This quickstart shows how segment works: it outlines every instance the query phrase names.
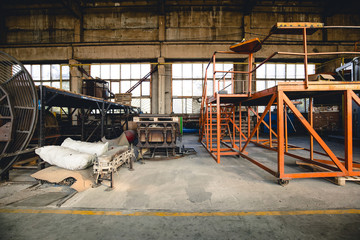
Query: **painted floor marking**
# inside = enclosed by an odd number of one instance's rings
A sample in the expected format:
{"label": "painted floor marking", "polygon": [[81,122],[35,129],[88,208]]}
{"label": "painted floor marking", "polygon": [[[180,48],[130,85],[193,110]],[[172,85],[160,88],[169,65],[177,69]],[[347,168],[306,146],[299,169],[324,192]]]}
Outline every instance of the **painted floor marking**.
{"label": "painted floor marking", "polygon": [[119,216],[148,216],[171,217],[198,217],[221,216],[275,216],[298,215],[319,215],[342,214],[360,214],[360,209],[354,209],[332,210],[310,210],[288,211],[265,211],[243,212],[158,212],[154,211],[150,212],[135,212],[129,213],[118,211],[110,211],[88,210],[72,210],[50,209],[0,209],[0,213],[19,213],[42,214],[54,214],[77,215]]}

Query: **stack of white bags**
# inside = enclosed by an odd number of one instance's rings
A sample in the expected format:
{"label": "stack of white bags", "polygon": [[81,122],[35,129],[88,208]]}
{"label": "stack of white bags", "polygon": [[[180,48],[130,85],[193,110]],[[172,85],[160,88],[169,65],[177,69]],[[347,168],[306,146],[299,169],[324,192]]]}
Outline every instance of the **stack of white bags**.
{"label": "stack of white bags", "polygon": [[70,170],[78,170],[85,169],[93,164],[96,158],[96,157],[100,156],[109,150],[109,142],[104,143],[102,142],[93,143],[78,141],[76,141],[70,138],[66,138],[60,146],[47,146],[36,149],[35,153],[40,156],[40,158],[52,165],[56,165],[56,166]]}

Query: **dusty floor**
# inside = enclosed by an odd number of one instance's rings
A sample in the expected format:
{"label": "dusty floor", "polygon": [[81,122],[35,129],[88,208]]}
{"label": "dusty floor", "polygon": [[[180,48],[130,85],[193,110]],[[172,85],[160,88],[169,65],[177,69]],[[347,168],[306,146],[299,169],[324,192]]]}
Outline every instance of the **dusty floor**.
{"label": "dusty floor", "polygon": [[[285,187],[278,185],[274,177],[246,160],[238,157],[223,157],[220,165],[216,163],[197,141],[197,137],[187,135],[184,139],[185,146],[196,148],[197,154],[178,159],[157,161],[148,161],[144,164],[135,164],[135,172],[123,168],[115,174],[115,188],[111,191],[107,191],[106,181],[102,186],[78,193],[57,208],[56,204],[65,195],[71,192],[68,187],[49,185],[37,186],[27,174],[16,171],[12,172],[13,179],[24,182],[2,184],[0,188],[0,231],[5,233],[6,239],[33,239],[37,238],[58,239],[62,238],[71,239],[79,238],[100,239],[261,239],[277,238],[286,239],[292,238],[301,239],[358,239],[360,235],[360,185],[353,182],[347,182],[345,186],[338,186],[323,179],[294,179]],[[251,156],[275,168],[276,153],[264,150],[251,145],[248,150]],[[295,172],[300,170],[294,159],[286,158],[286,172]],[[344,148],[340,143],[330,142],[336,153],[341,156]],[[301,137],[293,139],[291,143],[306,146],[307,140]],[[356,148],[354,155],[354,159],[360,159],[360,149]]]}

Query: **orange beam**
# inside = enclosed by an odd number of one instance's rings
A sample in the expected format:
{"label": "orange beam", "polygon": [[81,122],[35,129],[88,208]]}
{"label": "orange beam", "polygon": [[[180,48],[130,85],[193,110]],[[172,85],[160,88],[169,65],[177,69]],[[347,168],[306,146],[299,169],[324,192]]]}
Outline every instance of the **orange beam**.
{"label": "orange beam", "polygon": [[305,119],[299,111],[293,104],[289,98],[284,94],[283,93],[283,97],[285,102],[293,112],[295,115],[308,131],[315,139],[326,153],[328,154],[331,159],[340,170],[344,173],[348,174],[348,172],[340,162],[339,160],[331,150],[325,143],[314,129],[310,125]]}

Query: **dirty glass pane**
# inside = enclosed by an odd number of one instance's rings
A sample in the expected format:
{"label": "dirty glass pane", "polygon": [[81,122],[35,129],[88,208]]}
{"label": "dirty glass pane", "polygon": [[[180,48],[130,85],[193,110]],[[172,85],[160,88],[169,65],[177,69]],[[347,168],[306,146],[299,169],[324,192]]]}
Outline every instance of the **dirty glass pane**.
{"label": "dirty glass pane", "polygon": [[44,80],[50,80],[50,69],[51,69],[50,65],[41,65],[42,68],[41,73],[41,79]]}
{"label": "dirty glass pane", "polygon": [[119,82],[113,81],[115,82],[111,82],[111,92],[113,92],[115,94],[119,93],[120,89],[119,86]]}
{"label": "dirty glass pane", "polygon": [[[132,96],[139,97],[140,95],[140,86],[137,86],[132,92]],[[135,85],[138,81],[131,81],[131,87]]]}
{"label": "dirty glass pane", "polygon": [[260,91],[265,89],[266,88],[265,85],[265,81],[261,80],[257,80],[256,83],[256,91]]}
{"label": "dirty glass pane", "polygon": [[295,66],[297,65],[293,64],[287,64],[286,67],[286,78],[289,79],[295,79],[296,75],[296,68]]}
{"label": "dirty glass pane", "polygon": [[[265,65],[263,65],[259,67],[256,71],[256,78],[258,79],[265,78],[265,67],[266,69]],[[257,66],[259,65],[258,63]]]}
{"label": "dirty glass pane", "polygon": [[69,66],[62,66],[62,79],[68,79],[66,80],[70,79],[70,71]]}
{"label": "dirty glass pane", "polygon": [[121,81],[120,83],[121,93],[125,93],[128,89],[129,91],[130,85],[130,81]]}
{"label": "dirty glass pane", "polygon": [[192,81],[190,80],[184,80],[183,83],[183,96],[192,96]]}
{"label": "dirty glass pane", "polygon": [[136,98],[138,99],[134,98],[136,99],[132,98],[131,102],[131,106],[138,107],[140,107],[140,99]]}
{"label": "dirty glass pane", "polygon": [[110,79],[110,65],[100,65],[101,71],[101,79]]}
{"label": "dirty glass pane", "polygon": [[182,82],[184,81],[180,80],[173,80],[172,89],[172,95],[175,96],[182,96],[182,92],[183,88],[182,87]]}
{"label": "dirty glass pane", "polygon": [[192,113],[192,108],[193,110],[192,105],[192,98],[187,98],[189,99],[184,99],[186,102],[186,108],[184,112],[185,113],[189,114]]}
{"label": "dirty glass pane", "polygon": [[193,64],[193,78],[203,78],[203,73],[202,66],[204,65],[200,64]]}
{"label": "dirty glass pane", "polygon": [[308,67],[308,74],[315,74],[315,64],[309,64]]}
{"label": "dirty glass pane", "polygon": [[60,88],[60,82],[52,82],[52,87],[59,88]]}
{"label": "dirty glass pane", "polygon": [[192,64],[183,64],[183,78],[187,78],[191,79],[192,77]]}
{"label": "dirty glass pane", "polygon": [[121,67],[121,79],[130,79],[130,64],[122,64]]}
{"label": "dirty glass pane", "polygon": [[172,74],[173,78],[182,78],[182,64],[172,64]]}
{"label": "dirty glass pane", "polygon": [[52,64],[51,67],[51,78],[52,80],[56,80],[60,79],[60,65],[58,64]]}
{"label": "dirty glass pane", "polygon": [[115,65],[111,65],[111,66],[110,69],[111,67],[110,78],[113,79],[120,79],[120,65],[118,64],[113,64]]}
{"label": "dirty glass pane", "polygon": [[207,96],[213,96],[213,86],[212,82],[207,82]]}
{"label": "dirty glass pane", "polygon": [[40,80],[40,65],[32,65],[32,76],[33,80]]}
{"label": "dirty glass pane", "polygon": [[100,65],[91,65],[90,70],[90,75],[94,78],[99,77],[100,79]]}
{"label": "dirty glass pane", "polygon": [[193,100],[192,103],[192,113],[200,113],[201,104],[202,103],[197,100],[199,99],[191,99]]}
{"label": "dirty glass pane", "polygon": [[24,66],[30,75],[31,75],[31,65],[24,65]]}
{"label": "dirty glass pane", "polygon": [[[223,67],[224,71],[232,71],[233,69],[233,64],[224,64],[224,69]],[[231,76],[230,77],[232,76],[229,74],[227,74]]]}
{"label": "dirty glass pane", "polygon": [[276,64],[266,64],[266,78],[270,78],[271,79],[275,78],[276,72]]}
{"label": "dirty glass pane", "polygon": [[270,88],[275,86],[276,85],[275,81],[267,81],[267,88]]}
{"label": "dirty glass pane", "polygon": [[151,102],[150,98],[144,98],[142,99],[141,100],[141,109],[143,113],[151,113]]}
{"label": "dirty glass pane", "polygon": [[176,113],[183,113],[182,108],[182,99],[173,99],[173,112]]}
{"label": "dirty glass pane", "polygon": [[150,64],[140,64],[141,70],[141,78],[142,78],[147,74],[150,72]]}
{"label": "dirty glass pane", "polygon": [[51,86],[51,82],[42,82],[42,85],[49,86]]}
{"label": "dirty glass pane", "polygon": [[150,82],[142,82],[141,87],[142,91],[142,95],[145,96],[149,96],[150,94]]}
{"label": "dirty glass pane", "polygon": [[304,65],[302,64],[297,64],[296,67],[296,78],[299,79],[304,79],[305,77],[304,69]]}
{"label": "dirty glass pane", "polygon": [[285,79],[286,77],[286,75],[285,64],[276,64],[276,78],[279,79]]}
{"label": "dirty glass pane", "polygon": [[194,80],[193,83],[193,96],[202,96],[202,81],[200,80]]}
{"label": "dirty glass pane", "polygon": [[141,69],[140,64],[131,64],[131,79],[135,79],[140,80],[141,78]]}

